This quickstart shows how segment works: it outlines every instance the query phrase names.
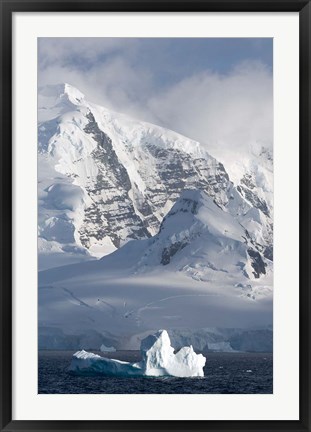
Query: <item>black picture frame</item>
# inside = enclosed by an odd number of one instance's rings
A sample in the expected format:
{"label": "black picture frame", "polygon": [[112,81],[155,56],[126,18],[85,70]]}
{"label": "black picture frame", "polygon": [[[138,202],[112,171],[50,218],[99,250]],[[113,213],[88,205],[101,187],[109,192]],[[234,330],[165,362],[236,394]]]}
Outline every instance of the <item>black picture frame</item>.
{"label": "black picture frame", "polygon": [[[310,366],[310,222],[310,147],[311,131],[310,127],[311,115],[310,105],[311,97],[311,70],[310,41],[311,8],[310,1],[298,0],[166,0],[94,0],[90,1],[80,0],[71,1],[19,0],[0,0],[1,14],[1,117],[0,121],[1,137],[0,154],[1,172],[0,237],[1,241],[0,260],[1,287],[0,292],[1,310],[0,355],[0,394],[1,412],[0,423],[2,431],[65,431],[74,430],[97,431],[167,431],[171,430],[186,431],[194,430],[215,431],[311,431],[310,414],[311,401],[310,396],[311,383]],[[14,12],[95,12],[93,11],[136,12],[261,12],[299,12],[300,97],[299,152],[300,187],[299,191],[300,203],[300,224],[299,228],[300,238],[300,292],[299,296],[300,352],[299,377],[300,395],[300,416],[299,421],[118,421],[12,421],[12,318],[12,234],[12,151],[12,16]]]}

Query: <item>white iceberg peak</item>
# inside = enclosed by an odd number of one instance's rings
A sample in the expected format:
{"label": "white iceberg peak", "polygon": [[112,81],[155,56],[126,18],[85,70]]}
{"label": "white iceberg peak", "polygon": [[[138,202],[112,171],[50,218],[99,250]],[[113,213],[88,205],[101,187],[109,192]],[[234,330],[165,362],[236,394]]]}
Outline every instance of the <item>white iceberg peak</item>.
{"label": "white iceberg peak", "polygon": [[130,363],[112,359],[108,359],[92,353],[89,353],[83,350],[76,352],[73,356],[69,371],[79,374],[99,374],[113,376],[164,376],[187,377],[200,377],[204,376],[203,368],[207,359],[201,354],[196,354],[191,346],[182,348],[175,354],[170,342],[169,336],[166,330],[161,330],[143,339],[141,343],[141,347],[142,361],[137,363]]}
{"label": "white iceberg peak", "polygon": [[160,330],[155,334],[143,339],[141,343],[141,351],[145,368],[144,375],[151,376],[156,376],[167,375],[180,377],[199,376],[204,376],[203,368],[207,359],[201,354],[196,354],[191,346],[182,348],[174,355],[174,349],[171,345],[169,336],[166,330]]}

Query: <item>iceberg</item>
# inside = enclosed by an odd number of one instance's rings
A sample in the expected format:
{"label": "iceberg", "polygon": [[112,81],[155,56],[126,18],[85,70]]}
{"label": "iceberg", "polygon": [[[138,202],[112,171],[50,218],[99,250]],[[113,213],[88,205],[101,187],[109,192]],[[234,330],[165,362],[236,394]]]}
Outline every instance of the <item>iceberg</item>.
{"label": "iceberg", "polygon": [[104,345],[103,343],[100,347],[100,351],[103,352],[114,352],[116,351],[115,347],[111,346],[108,346],[110,347]]}
{"label": "iceberg", "polygon": [[154,334],[148,336],[141,341],[141,352],[142,358],[141,362],[131,363],[113,359],[109,359],[96,354],[90,353],[83,350],[77,352],[73,355],[69,371],[78,375],[96,375],[134,377],[145,376],[156,377],[163,376],[186,377],[203,377],[204,373],[203,369],[207,359],[201,354],[196,354],[191,346],[182,348],[175,354],[168,334],[166,330],[160,330]]}

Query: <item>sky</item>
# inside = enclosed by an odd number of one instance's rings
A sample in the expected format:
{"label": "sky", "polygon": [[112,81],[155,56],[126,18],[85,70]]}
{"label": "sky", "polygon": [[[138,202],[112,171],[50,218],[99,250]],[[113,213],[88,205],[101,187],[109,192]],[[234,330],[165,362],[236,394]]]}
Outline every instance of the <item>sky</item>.
{"label": "sky", "polygon": [[38,85],[66,82],[76,87],[85,94],[88,100],[117,111],[125,113],[133,117],[169,128],[201,142],[211,154],[221,159],[224,153],[231,154],[236,157],[237,153],[246,154],[255,141],[272,148],[273,138],[273,40],[269,38],[38,38]]}

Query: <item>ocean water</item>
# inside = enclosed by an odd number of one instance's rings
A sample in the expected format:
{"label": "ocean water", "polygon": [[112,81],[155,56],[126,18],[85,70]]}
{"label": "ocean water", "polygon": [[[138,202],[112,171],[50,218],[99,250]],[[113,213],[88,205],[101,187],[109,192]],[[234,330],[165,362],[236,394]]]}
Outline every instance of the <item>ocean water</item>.
{"label": "ocean water", "polygon": [[[71,360],[72,351],[40,351],[38,358],[38,393],[43,394],[161,394],[256,394],[264,394],[273,393],[273,355],[269,353],[203,353],[208,358],[204,370],[204,377],[200,378],[151,377],[129,378],[122,378],[98,376],[93,377],[71,375],[67,370]],[[136,351],[119,351],[114,353],[105,353],[105,356],[131,362],[140,361],[140,353]]]}

